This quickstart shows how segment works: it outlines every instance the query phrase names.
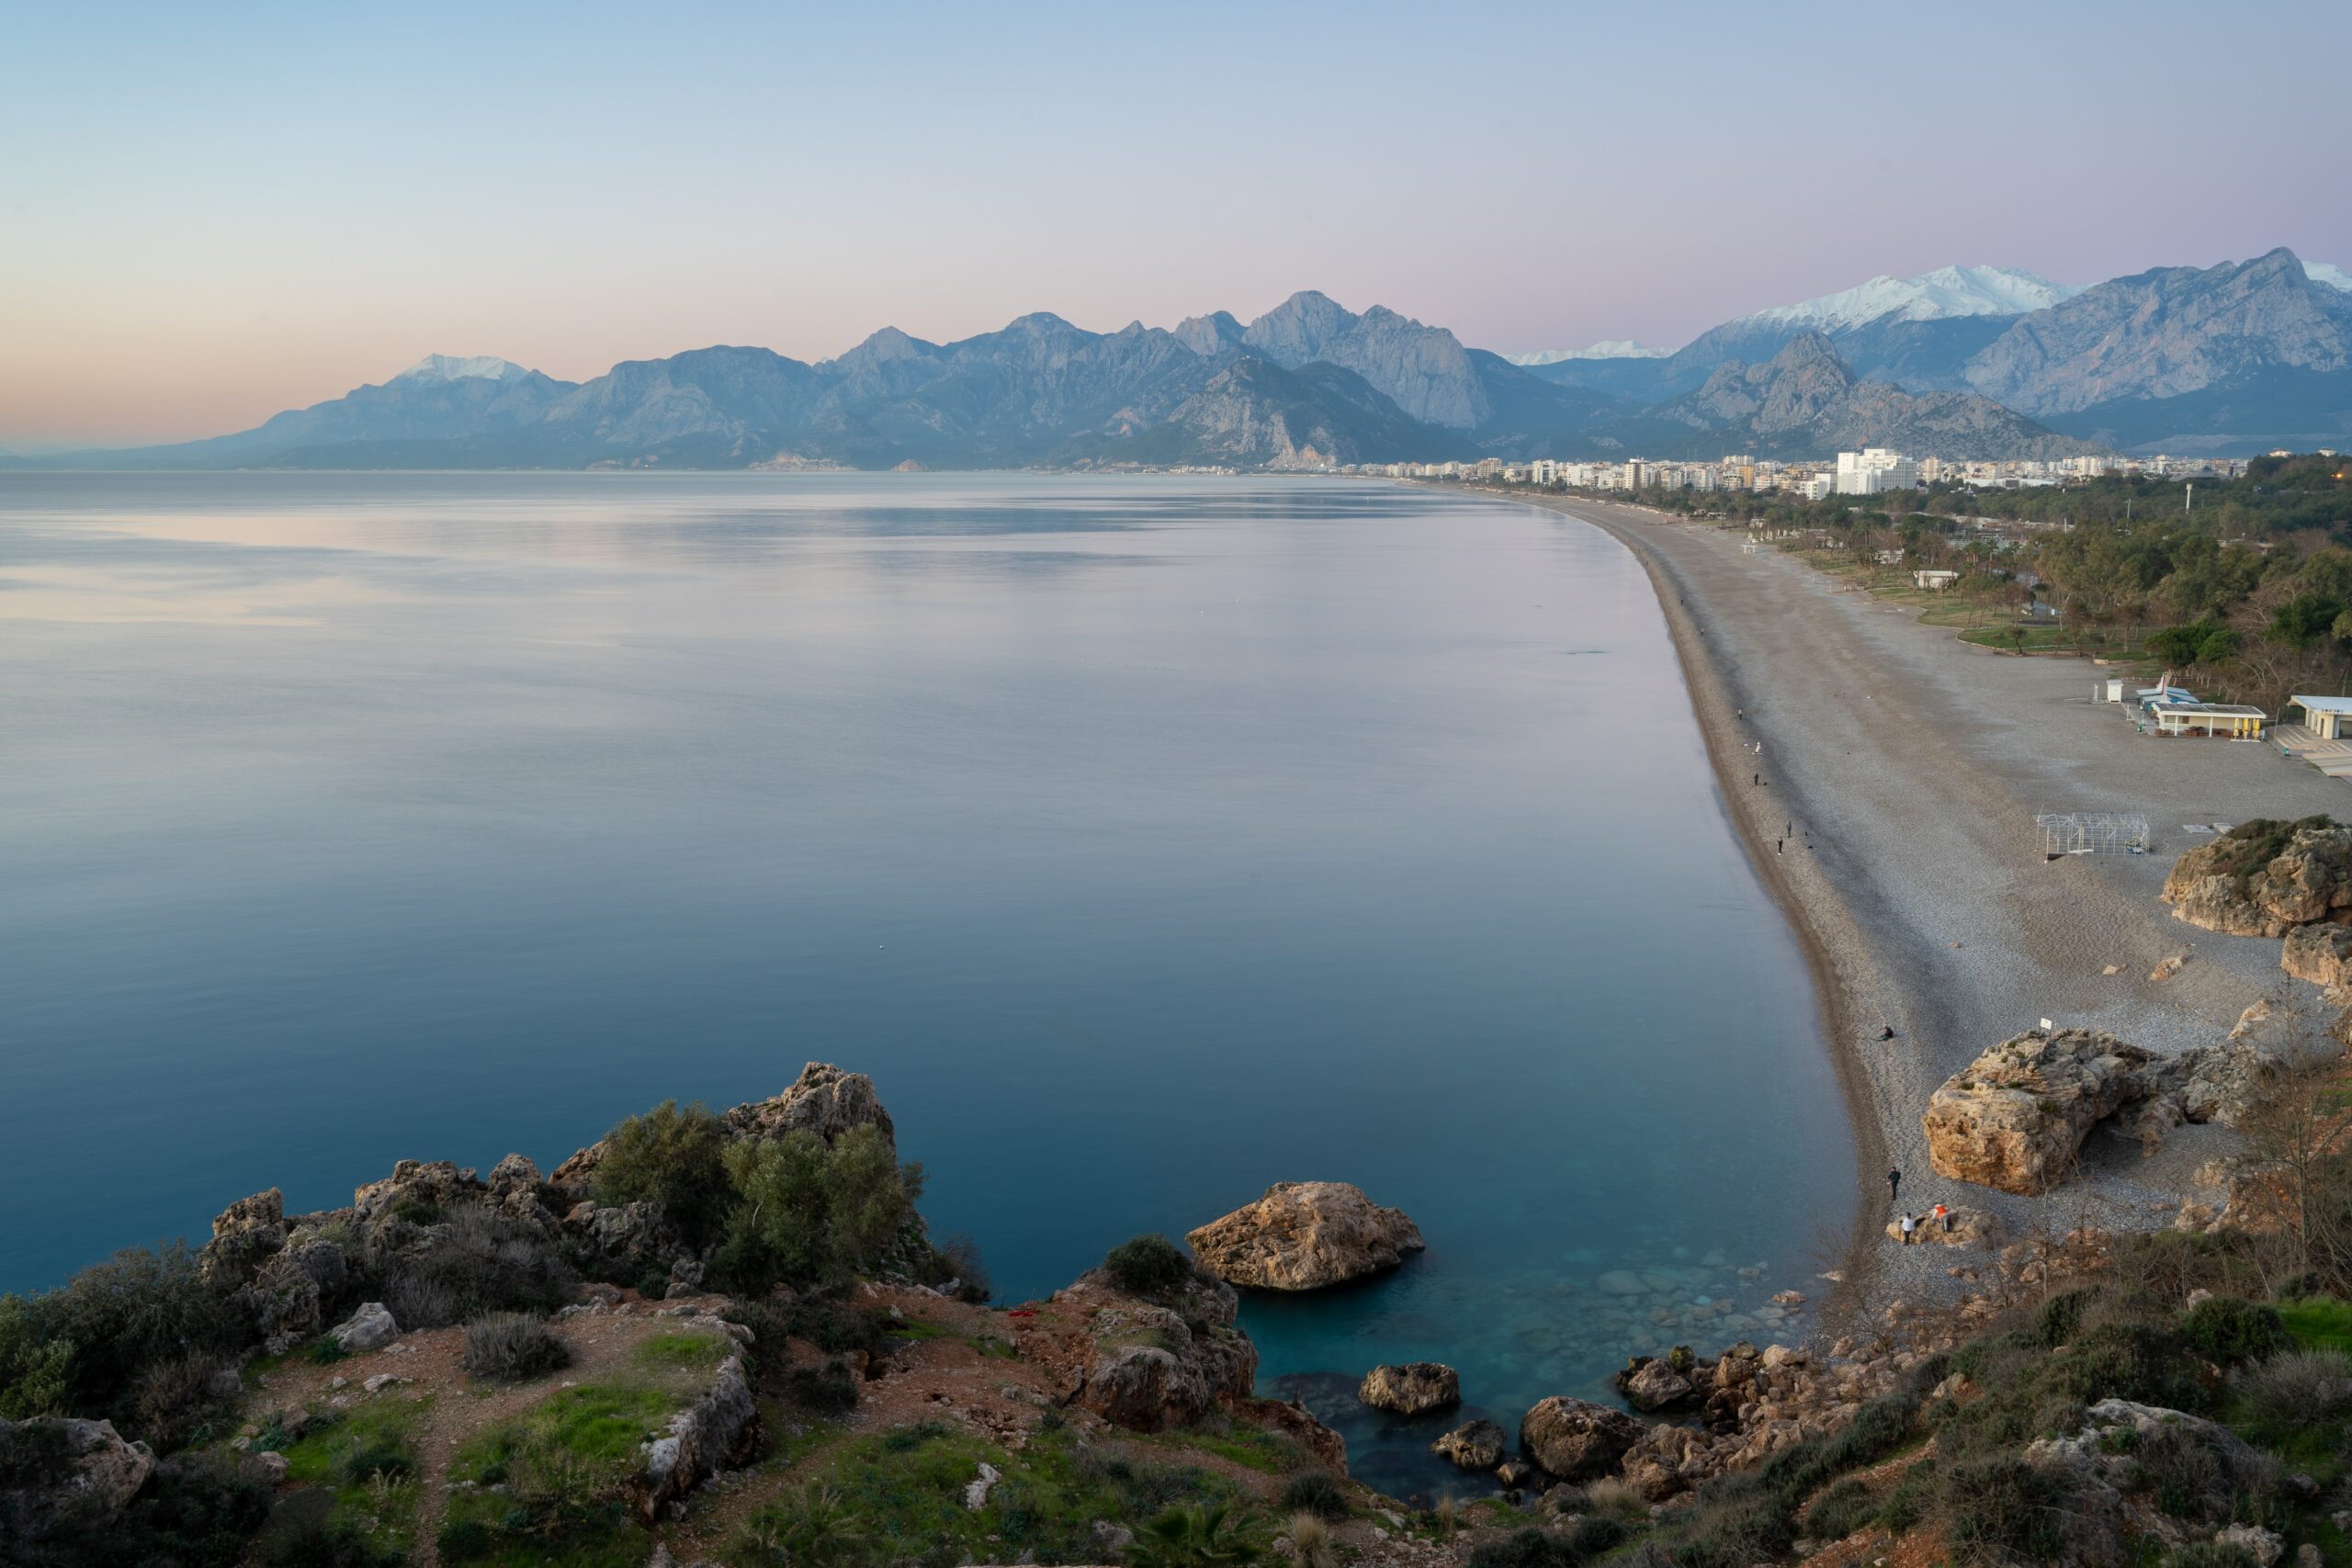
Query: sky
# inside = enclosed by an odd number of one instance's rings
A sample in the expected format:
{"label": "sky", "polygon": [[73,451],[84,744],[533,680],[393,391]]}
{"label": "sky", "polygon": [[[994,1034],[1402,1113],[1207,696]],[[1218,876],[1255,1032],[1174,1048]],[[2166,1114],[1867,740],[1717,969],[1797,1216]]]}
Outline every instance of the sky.
{"label": "sky", "polygon": [[2277,246],[2352,267],[2352,142],[2339,123],[2341,11],[2322,4],[1747,5],[930,5],[68,6],[28,0],[0,21],[0,445],[125,444],[218,434],[390,376],[428,353],[501,355],[567,379],[711,343],[755,344],[813,361],[888,325],[944,342],[1045,309],[1097,331],[1227,309],[1245,320],[1310,287],[1360,310],[1379,302],[1503,353],[1631,337],[1669,347],[1745,311],[1953,263],[2018,266],[2066,282],[2256,255]]}

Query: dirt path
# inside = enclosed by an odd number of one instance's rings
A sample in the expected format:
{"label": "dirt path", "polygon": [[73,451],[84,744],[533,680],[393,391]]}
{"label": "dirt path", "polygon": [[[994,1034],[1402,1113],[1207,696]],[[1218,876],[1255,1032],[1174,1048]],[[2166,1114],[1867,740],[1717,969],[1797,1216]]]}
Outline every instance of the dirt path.
{"label": "dirt path", "polygon": [[[452,1458],[468,1438],[526,1412],[561,1389],[601,1380],[633,1370],[638,1348],[657,1335],[690,1330],[660,1303],[634,1303],[620,1309],[577,1314],[553,1326],[572,1352],[572,1363],[558,1374],[516,1385],[476,1383],[463,1371],[464,1331],[456,1327],[409,1333],[385,1347],[324,1366],[288,1362],[263,1379],[249,1408],[310,1406],[348,1412],[372,1401],[399,1400],[428,1406],[413,1436],[418,1465],[416,1542],[411,1560],[422,1568],[437,1568],[436,1538],[447,1501],[446,1484]],[[365,1382],[380,1374],[403,1380],[369,1394]]]}

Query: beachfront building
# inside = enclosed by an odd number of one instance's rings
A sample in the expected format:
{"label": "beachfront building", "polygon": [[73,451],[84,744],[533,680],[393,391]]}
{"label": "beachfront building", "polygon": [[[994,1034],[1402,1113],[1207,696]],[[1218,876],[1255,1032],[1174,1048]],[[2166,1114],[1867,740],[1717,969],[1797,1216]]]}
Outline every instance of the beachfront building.
{"label": "beachfront building", "polygon": [[1841,495],[1871,495],[1915,489],[1921,479],[1919,463],[1899,453],[1884,448],[1867,448],[1860,453],[1842,452],[1838,455],[1835,491]]}
{"label": "beachfront building", "polygon": [[2191,701],[2159,703],[2151,710],[2159,737],[2188,737],[2258,741],[2269,716],[2260,709],[2246,705],[2207,704]]}
{"label": "beachfront building", "polygon": [[1947,569],[1920,569],[1912,573],[1915,586],[1922,590],[1941,591],[1951,588],[1959,580],[1961,572]]}
{"label": "beachfront building", "polygon": [[2352,697],[2296,694],[2290,698],[2288,708],[2303,710],[2303,727],[2318,739],[2329,740],[2352,739]]}

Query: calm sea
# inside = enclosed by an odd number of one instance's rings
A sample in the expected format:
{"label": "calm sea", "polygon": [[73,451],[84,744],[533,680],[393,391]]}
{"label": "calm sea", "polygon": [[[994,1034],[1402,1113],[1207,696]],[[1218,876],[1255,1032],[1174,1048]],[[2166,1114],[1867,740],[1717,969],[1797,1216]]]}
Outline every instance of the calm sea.
{"label": "calm sea", "polygon": [[1268,1383],[1344,1416],[1359,1471],[1405,1491],[1442,1484],[1419,1451],[1433,1433],[1356,1417],[1346,1391],[1376,1360],[1441,1358],[1506,1426],[1543,1393],[1593,1391],[1629,1351],[1774,1333],[1769,1293],[1808,1281],[1851,1213],[1851,1146],[1798,949],[1733,840],[1648,583],[1613,540],[1556,515],[1396,487],[1304,480],[1005,476],[0,476],[0,1287],[45,1286],[117,1246],[203,1234],[229,1200],[280,1184],[291,1207],[333,1206],[402,1156],[556,1161],[622,1115],[670,1096],[722,1106],[778,1091],[812,1058],[871,1073],[929,1181],[933,1226],[978,1239],[1003,1300],[1048,1292],[1136,1231],[1182,1232],[1288,1179],[1346,1179],[1416,1216],[1430,1253],[1374,1286],[1247,1308]]}

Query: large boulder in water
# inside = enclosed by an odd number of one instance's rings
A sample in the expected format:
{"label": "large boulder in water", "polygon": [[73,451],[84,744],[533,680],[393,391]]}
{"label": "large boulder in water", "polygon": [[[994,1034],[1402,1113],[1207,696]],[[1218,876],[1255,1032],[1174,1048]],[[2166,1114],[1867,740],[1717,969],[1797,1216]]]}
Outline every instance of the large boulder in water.
{"label": "large boulder in water", "polygon": [[2262,819],[2243,824],[2214,840],[2183,852],[2166,878],[2162,896],[2178,919],[2208,930],[2237,935],[2279,938],[2297,926],[2325,920],[2352,919],[2352,830],[2323,816],[2293,822]]}
{"label": "large boulder in water", "polygon": [[1426,1247],[1418,1227],[1400,1210],[1377,1206],[1358,1187],[1343,1182],[1284,1182],[1271,1187],[1260,1200],[1188,1234],[1197,1269],[1237,1286],[1280,1291],[1306,1291],[1334,1285],[1397,1267],[1405,1257]]}
{"label": "large boulder in water", "polygon": [[1645,1433],[1645,1425],[1625,1412],[1589,1401],[1566,1396],[1551,1396],[1538,1403],[1522,1419],[1520,1435],[1522,1448],[1546,1473],[1563,1481],[1577,1481],[1611,1471]]}
{"label": "large boulder in water", "polygon": [[2153,1059],[2150,1053],[2098,1030],[2035,1031],[2013,1037],[1991,1048],[1934,1091],[1923,1118],[1932,1168],[1944,1177],[2029,1195],[2042,1192],[2063,1177],[2095,1124],[2150,1093],[2142,1072]]}
{"label": "large boulder in water", "polygon": [[1358,1395],[1363,1404],[1392,1414],[1412,1416],[1460,1404],[1459,1376],[1452,1367],[1436,1362],[1414,1362],[1398,1365],[1375,1366],[1360,1385]]}

